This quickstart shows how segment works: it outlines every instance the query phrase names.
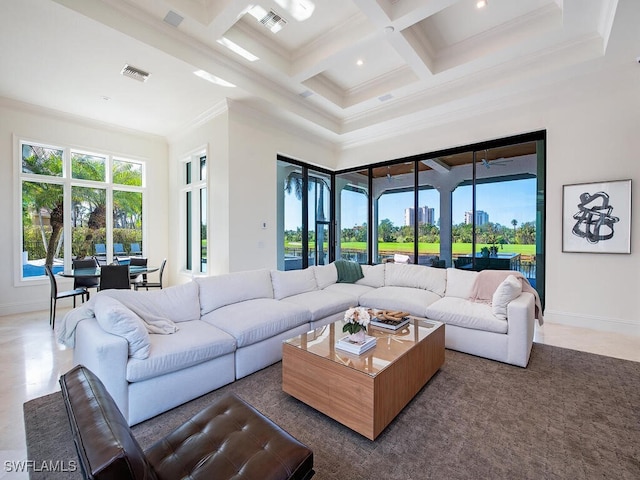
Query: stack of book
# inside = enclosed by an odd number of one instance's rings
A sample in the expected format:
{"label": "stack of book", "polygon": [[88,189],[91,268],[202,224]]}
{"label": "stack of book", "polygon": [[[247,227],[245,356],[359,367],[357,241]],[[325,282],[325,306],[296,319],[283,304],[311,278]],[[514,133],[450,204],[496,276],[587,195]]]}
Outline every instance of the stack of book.
{"label": "stack of book", "polygon": [[399,311],[386,311],[378,311],[373,314],[371,319],[370,324],[376,327],[393,330],[397,330],[410,323],[410,317],[408,313]]}
{"label": "stack of book", "polygon": [[356,354],[360,354],[372,348],[376,345],[376,338],[371,336],[365,335],[365,341],[361,343],[352,341],[347,337],[342,338],[336,342],[336,348],[347,352]]}

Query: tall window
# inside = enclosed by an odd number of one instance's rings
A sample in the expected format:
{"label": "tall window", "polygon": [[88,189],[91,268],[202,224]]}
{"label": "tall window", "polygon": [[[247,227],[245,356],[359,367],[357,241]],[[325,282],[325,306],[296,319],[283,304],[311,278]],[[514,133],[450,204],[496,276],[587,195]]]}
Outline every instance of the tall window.
{"label": "tall window", "polygon": [[[22,141],[20,145],[20,158],[21,166],[20,181],[22,205],[21,226],[21,279],[44,276],[44,264],[51,265],[54,272],[70,267],[71,259],[97,255],[111,262],[114,243],[120,243],[127,252],[133,242],[142,245],[143,205],[143,163],[130,160],[115,159],[109,155],[78,151],[67,148],[43,145]],[[113,213],[108,219],[108,211]]]}
{"label": "tall window", "polygon": [[183,169],[184,180],[183,185],[184,211],[184,269],[198,274],[207,272],[208,245],[207,184],[207,155],[203,152],[189,158],[184,162]]}

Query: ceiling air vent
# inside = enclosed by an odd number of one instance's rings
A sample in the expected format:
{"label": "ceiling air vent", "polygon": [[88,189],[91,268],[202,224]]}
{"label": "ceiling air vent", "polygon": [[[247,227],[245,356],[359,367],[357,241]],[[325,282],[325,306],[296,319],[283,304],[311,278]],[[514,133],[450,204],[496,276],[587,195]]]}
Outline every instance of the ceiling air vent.
{"label": "ceiling air vent", "polygon": [[278,14],[271,9],[266,15],[258,21],[274,33],[278,32],[288,22]]}
{"label": "ceiling air vent", "polygon": [[120,73],[124,76],[134,79],[141,82],[146,82],[150,75],[151,74],[147,72],[127,64],[123,68]]}
{"label": "ceiling air vent", "polygon": [[166,15],[163,20],[166,23],[174,27],[178,27],[184,19],[185,18],[175,12],[170,10]]}

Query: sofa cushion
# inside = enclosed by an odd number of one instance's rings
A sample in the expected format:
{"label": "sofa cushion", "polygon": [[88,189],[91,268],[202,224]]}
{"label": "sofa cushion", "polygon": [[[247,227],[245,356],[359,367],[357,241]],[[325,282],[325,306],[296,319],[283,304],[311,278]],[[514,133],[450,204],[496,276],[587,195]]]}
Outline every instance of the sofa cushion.
{"label": "sofa cushion", "polygon": [[145,359],[149,356],[150,348],[150,339],[149,334],[143,321],[140,317],[117,300],[108,296],[98,295],[95,300],[94,311],[97,322],[104,331],[127,339],[129,357],[140,359]]}
{"label": "sofa cushion", "polygon": [[346,311],[350,307],[356,305],[352,296],[345,295],[334,291],[316,290],[317,291],[308,292],[284,298],[282,302],[289,302],[300,306],[309,310],[311,314],[311,321],[317,321],[337,313]]}
{"label": "sofa cushion", "polygon": [[256,299],[226,306],[213,311],[202,317],[202,320],[221,329],[233,336],[236,340],[238,348],[262,341],[291,329],[309,322],[311,317],[310,311],[303,307],[287,302],[270,299]]}
{"label": "sofa cushion", "polygon": [[330,285],[337,283],[337,271],[336,267],[334,263],[331,263],[327,265],[318,266],[314,266],[310,267],[314,274],[316,281],[317,286],[319,289],[323,289]]}
{"label": "sofa cushion", "polygon": [[431,267],[416,265],[409,265],[390,263],[385,264],[385,286],[408,287],[417,288],[431,291],[443,297],[446,287],[446,270]]}
{"label": "sofa cushion", "polygon": [[494,293],[492,299],[492,311],[495,316],[500,319],[505,320],[507,319],[507,308],[508,304],[522,293],[522,284],[520,280],[513,275],[509,275],[498,287]]}
{"label": "sofa cushion", "polygon": [[150,341],[151,347],[149,356],[146,360],[130,359],[127,364],[126,380],[130,382],[137,382],[193,366],[234,351],[236,343],[234,338],[227,333],[201,320],[197,320],[189,322],[182,322],[178,331],[171,335],[150,335]]}
{"label": "sofa cushion", "polygon": [[448,268],[446,271],[446,287],[445,296],[450,297],[455,297],[467,299],[471,297],[472,291],[478,272],[454,268]]}
{"label": "sofa cushion", "polygon": [[281,271],[275,270],[271,270],[271,277],[273,288],[274,298],[278,300],[287,297],[315,290],[318,289],[313,269],[304,269],[300,270]]}
{"label": "sofa cushion", "polygon": [[440,321],[446,324],[472,329],[498,333],[507,333],[508,323],[504,320],[498,319],[493,315],[491,306],[487,304],[475,302],[455,297],[444,297],[427,307],[426,315],[428,318]]}
{"label": "sofa cushion", "polygon": [[359,300],[362,295],[369,292],[373,290],[374,288],[366,285],[362,285],[358,283],[354,284],[344,283],[337,283],[327,286],[324,291],[332,292],[347,296],[351,299],[351,306],[355,306],[359,305]]}
{"label": "sofa cushion", "polygon": [[364,277],[361,266],[358,262],[340,259],[335,261],[335,265],[337,270],[338,276],[337,283],[354,283]]}
{"label": "sofa cushion", "polygon": [[[397,310],[405,311],[420,317],[425,317],[427,306],[441,298],[440,296],[430,291],[417,288],[413,288],[393,286],[380,287],[360,296],[360,305],[378,309]],[[427,267],[418,267],[421,268],[429,268]]]}
{"label": "sofa cushion", "polygon": [[385,276],[385,264],[380,264],[376,265],[361,265],[364,277],[356,282],[356,284],[361,285],[377,288],[384,286]]}
{"label": "sofa cushion", "polygon": [[270,270],[263,269],[257,270],[237,272],[216,276],[195,278],[199,287],[201,316],[219,308],[228,305],[248,300],[260,298],[273,298],[273,290],[271,280]]}
{"label": "sofa cushion", "polygon": [[144,319],[169,319],[174,322],[180,322],[198,320],[200,316],[199,289],[197,283],[189,282],[184,284],[169,287],[154,291],[111,289],[100,291],[99,295],[115,298]]}

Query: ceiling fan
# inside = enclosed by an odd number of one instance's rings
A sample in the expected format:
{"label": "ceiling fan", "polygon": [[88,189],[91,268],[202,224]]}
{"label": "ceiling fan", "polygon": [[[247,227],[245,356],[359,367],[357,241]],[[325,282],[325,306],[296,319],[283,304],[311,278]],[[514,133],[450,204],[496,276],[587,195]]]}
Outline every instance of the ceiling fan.
{"label": "ceiling fan", "polygon": [[499,158],[494,160],[489,161],[488,158],[487,150],[485,150],[485,154],[483,158],[481,160],[482,164],[488,169],[492,166],[505,166],[509,163],[513,161],[512,159]]}

